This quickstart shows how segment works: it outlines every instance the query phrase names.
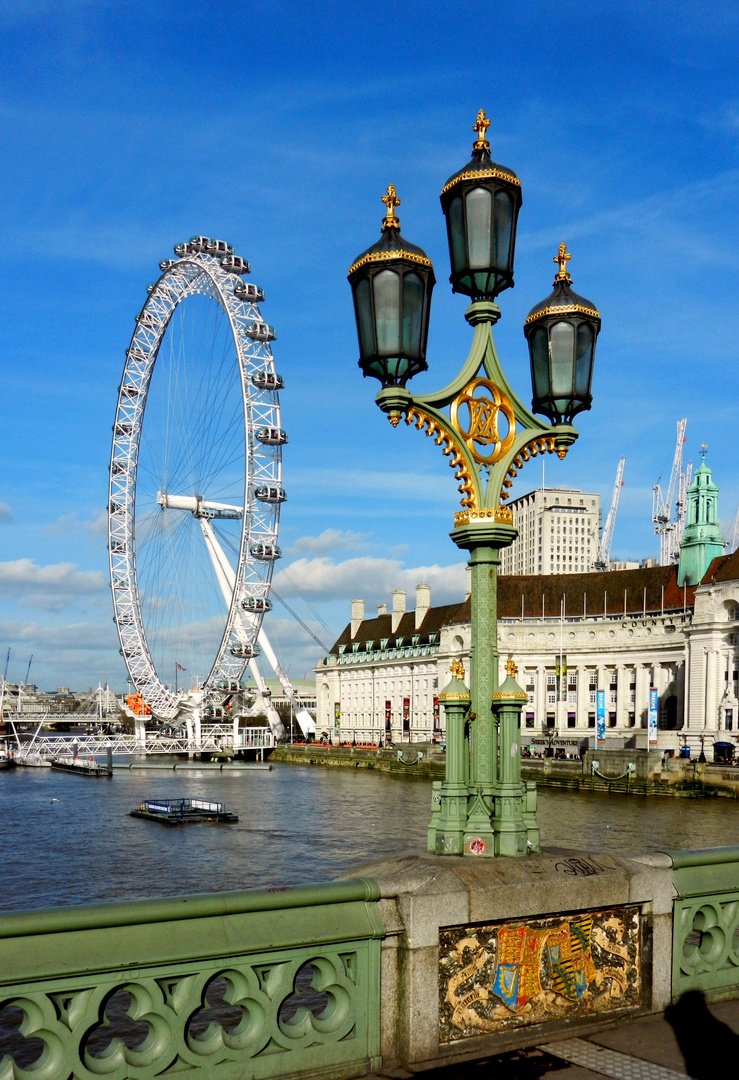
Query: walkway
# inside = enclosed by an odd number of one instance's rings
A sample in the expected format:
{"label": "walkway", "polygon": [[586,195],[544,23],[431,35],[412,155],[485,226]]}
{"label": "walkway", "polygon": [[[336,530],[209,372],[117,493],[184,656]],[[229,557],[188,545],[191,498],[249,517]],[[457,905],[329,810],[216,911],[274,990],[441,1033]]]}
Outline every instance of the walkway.
{"label": "walkway", "polygon": [[[406,1080],[414,1075],[425,1080],[582,1080],[680,1080],[688,1076],[683,1057],[672,1029],[661,1015],[627,1020],[582,1038],[565,1037],[520,1050],[461,1065],[446,1067],[419,1074],[412,1074],[402,1069],[383,1070],[363,1080]],[[711,1048],[717,1040],[695,1033],[701,1045],[705,1044],[704,1065],[706,1070],[698,1079],[726,1080],[739,1076],[739,1000],[710,1005],[710,1011],[716,1019],[728,1025],[737,1036],[737,1048],[723,1064],[710,1060]]]}

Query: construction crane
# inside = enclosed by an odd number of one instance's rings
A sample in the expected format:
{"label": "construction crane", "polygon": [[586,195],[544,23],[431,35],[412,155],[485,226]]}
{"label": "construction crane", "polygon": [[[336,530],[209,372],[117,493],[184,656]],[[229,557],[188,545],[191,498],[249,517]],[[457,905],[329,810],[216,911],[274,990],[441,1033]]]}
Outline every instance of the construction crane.
{"label": "construction crane", "polygon": [[729,553],[734,553],[739,545],[739,507],[734,520],[733,532],[730,549]]}
{"label": "construction crane", "polygon": [[622,456],[618,464],[610,508],[602,534],[596,559],[593,565],[595,570],[608,570],[610,563],[610,552],[621,489],[624,485],[623,478],[626,458]]}
{"label": "construction crane", "polygon": [[683,538],[687,516],[687,493],[692,481],[692,473],[693,465],[692,460],[688,462],[685,470],[681,472],[678,487],[678,496],[676,504],[676,514],[675,547],[679,558],[679,550],[680,544]]}
{"label": "construction crane", "polygon": [[[655,533],[660,537],[660,565],[669,565],[677,561],[679,554],[679,540],[677,534],[681,519],[683,528],[686,506],[687,483],[683,478],[682,460],[687,418],[682,418],[677,423],[677,438],[669,484],[664,496],[659,482],[654,486],[652,518]],[[672,520],[672,504],[678,494],[677,515],[676,520]]]}
{"label": "construction crane", "polygon": [[33,654],[31,654],[28,664],[25,680],[18,688],[17,714],[21,714],[22,710],[22,691],[27,689],[31,666],[33,658]]}
{"label": "construction crane", "polygon": [[0,723],[3,718],[3,708],[5,695],[7,684],[7,675],[11,651],[10,646],[8,649],[2,683],[0,686]]}

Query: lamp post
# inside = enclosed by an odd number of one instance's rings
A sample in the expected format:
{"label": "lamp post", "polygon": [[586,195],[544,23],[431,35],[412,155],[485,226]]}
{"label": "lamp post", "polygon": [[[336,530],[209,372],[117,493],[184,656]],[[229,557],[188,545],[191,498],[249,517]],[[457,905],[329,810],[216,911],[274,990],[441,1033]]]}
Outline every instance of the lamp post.
{"label": "lamp post", "polygon": [[490,121],[479,110],[472,159],[444,185],[440,197],[447,224],[452,289],[471,298],[465,317],[475,330],[470,352],[460,371],[442,391],[415,397],[406,387],[407,380],[427,369],[426,350],[431,297],[435,281],[433,267],[425,252],[403,239],[395,211],[401,203],[392,184],[382,198],[387,208],[380,240],[355,260],[348,273],[353,295],[362,371],[382,383],[376,401],[395,427],[403,420],[434,438],[454,470],[461,496],[461,509],[455,515],[451,539],[468,554],[471,571],[471,674],[468,695],[456,664],[450,685],[439,695],[447,714],[447,769],[429,826],[429,850],[440,855],[523,856],[539,847],[534,785],[523,785],[520,773],[520,721],[526,694],[515,681],[516,667],[509,657],[506,680],[500,685],[497,631],[497,576],[501,551],[517,537],[511,508],[505,505],[515,475],[531,457],[552,452],[563,458],[578,435],[571,422],[577,412],[590,408],[593,359],[601,318],[592,304],[572,291],[565,245],[560,245],[553,293],[531,310],[524,327],[530,355],[534,410],[547,416],[550,426],[539,421],[512,392],[497,355],[491,328],[502,314],[494,299],[512,285],[517,220],[522,200],[520,180],[511,170],[492,161],[486,133]]}

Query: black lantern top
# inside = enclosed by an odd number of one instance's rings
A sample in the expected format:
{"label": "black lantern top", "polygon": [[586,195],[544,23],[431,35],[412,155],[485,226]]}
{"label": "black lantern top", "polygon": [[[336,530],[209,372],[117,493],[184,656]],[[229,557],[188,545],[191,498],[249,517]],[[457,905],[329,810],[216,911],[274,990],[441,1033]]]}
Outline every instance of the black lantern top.
{"label": "black lantern top", "polygon": [[480,109],[473,129],[477,134],[471,161],[446,182],[440,196],[442,208],[446,217],[451,266],[450,280],[454,292],[460,292],[473,298],[491,300],[504,289],[513,286],[513,269],[517,218],[522,202],[521,182],[513,171],[492,161],[486,132],[490,122]]}
{"label": "black lantern top", "polygon": [[592,401],[591,386],[596,340],[601,328],[600,315],[592,302],[576,294],[571,288],[572,280],[565,266],[571,257],[563,243],[553,261],[559,263],[559,270],[555,277],[553,292],[531,310],[525,321],[524,332],[529,346],[533,394],[533,411],[545,414],[555,423],[570,422],[578,412],[589,409]]}
{"label": "black lantern top", "polygon": [[400,223],[394,211],[401,204],[392,183],[382,199],[387,208],[380,239],[354,261],[348,272],[348,279],[352,288],[360,351],[359,365],[365,376],[370,375],[379,379],[383,386],[405,386],[407,380],[428,367],[425,361],[431,297],[435,279],[432,263],[422,249],[406,241],[400,234]]}

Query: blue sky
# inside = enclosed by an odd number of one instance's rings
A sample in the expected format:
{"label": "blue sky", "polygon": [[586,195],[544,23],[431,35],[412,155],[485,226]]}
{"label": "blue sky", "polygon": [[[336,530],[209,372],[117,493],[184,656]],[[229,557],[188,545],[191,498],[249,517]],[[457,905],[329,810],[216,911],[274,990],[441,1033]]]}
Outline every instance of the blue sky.
{"label": "blue sky", "polygon": [[[361,379],[346,270],[355,255],[377,239],[387,183],[398,188],[403,233],[432,257],[436,272],[427,372],[412,384],[418,393],[443,386],[465,357],[470,338],[461,297],[451,295],[439,188],[469,157],[476,111],[488,110],[493,158],[513,168],[523,181],[514,289],[502,294],[496,342],[510,380],[524,401],[531,395],[522,320],[550,290],[557,244],[568,242],[575,289],[596,303],[602,316],[592,411],[580,417],[581,438],[563,465],[547,464],[547,481],[599,491],[607,503],[620,454],[628,460],[612,555],[637,558],[658,553],[650,519],[652,484],[669,476],[677,418],[688,416],[688,457],[706,440],[728,533],[739,501],[736,437],[739,378],[736,313],[739,260],[739,11],[734,4],[598,2],[351,4],[136,2],[5,0],[0,4],[0,140],[0,211],[3,231],[0,432],[0,652],[13,647],[9,679],[20,679],[33,652],[32,679],[44,687],[124,682],[107,587],[104,515],[111,426],[125,351],[147,288],[174,244],[197,232],[226,238],[253,263],[252,278],[266,289],[265,317],[277,328],[276,365],[285,378],[283,418],[287,432],[281,564],[336,634],[346,622],[350,598],[363,595],[370,609],[396,586],[430,580],[437,603],[460,597],[464,573],[448,534],[458,499],[452,474],[432,443],[402,426],[394,432],[372,402],[377,385]],[[270,633],[296,677],[309,670],[319,650],[276,605]],[[280,590],[324,639],[328,636],[282,574]],[[516,495],[541,482],[537,465],[520,475]]]}

